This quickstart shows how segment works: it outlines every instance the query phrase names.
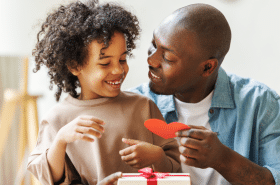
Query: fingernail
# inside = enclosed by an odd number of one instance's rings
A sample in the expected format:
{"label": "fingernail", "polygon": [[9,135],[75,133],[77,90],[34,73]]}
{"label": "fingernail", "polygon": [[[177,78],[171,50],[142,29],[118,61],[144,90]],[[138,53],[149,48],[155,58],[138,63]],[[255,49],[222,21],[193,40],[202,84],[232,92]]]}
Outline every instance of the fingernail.
{"label": "fingernail", "polygon": [[103,125],[105,125],[105,122],[100,123]]}
{"label": "fingernail", "polygon": [[175,132],[175,135],[178,136],[180,134],[177,132]]}
{"label": "fingernail", "polygon": [[117,175],[118,177],[122,177],[122,172],[118,172]]}
{"label": "fingernail", "polygon": [[102,136],[101,133],[98,137],[99,138],[103,137]]}
{"label": "fingernail", "polygon": [[121,149],[119,152],[119,155],[122,155]]}

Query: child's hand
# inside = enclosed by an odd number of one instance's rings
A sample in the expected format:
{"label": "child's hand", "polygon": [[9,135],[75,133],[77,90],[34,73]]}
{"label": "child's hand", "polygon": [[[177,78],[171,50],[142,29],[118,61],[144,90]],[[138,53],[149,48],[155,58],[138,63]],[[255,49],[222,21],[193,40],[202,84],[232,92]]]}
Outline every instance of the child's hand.
{"label": "child's hand", "polygon": [[142,141],[130,139],[127,139],[123,138],[122,141],[127,144],[132,145],[120,151],[119,154],[121,155],[121,159],[127,164],[135,168],[139,168],[147,167],[153,164],[162,160],[162,156],[164,156],[165,155],[163,150],[161,147],[153,145],[149,143]]}
{"label": "child's hand", "polygon": [[101,125],[105,124],[103,121],[92,116],[88,116],[84,115],[85,116],[79,116],[75,119],[61,128],[58,133],[57,136],[59,140],[66,144],[69,143],[73,142],[77,140],[82,140],[92,142],[95,140],[88,136],[89,135],[96,136],[94,137],[100,138],[102,134],[103,132],[104,134],[104,129]]}
{"label": "child's hand", "polygon": [[111,185],[115,184],[118,180],[118,179],[122,177],[122,172],[116,172],[108,176],[98,183],[97,185]]}

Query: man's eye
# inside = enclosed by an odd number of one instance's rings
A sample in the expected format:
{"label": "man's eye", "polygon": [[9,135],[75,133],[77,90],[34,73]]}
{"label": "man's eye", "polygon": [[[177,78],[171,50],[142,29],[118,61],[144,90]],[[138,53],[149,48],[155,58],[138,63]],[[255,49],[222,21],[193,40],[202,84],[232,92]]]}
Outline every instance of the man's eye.
{"label": "man's eye", "polygon": [[152,44],[155,49],[156,47],[155,40],[152,40]]}
{"label": "man's eye", "polygon": [[148,50],[148,55],[151,55],[156,48],[156,46],[154,40],[153,40]]}
{"label": "man's eye", "polygon": [[165,57],[163,53],[163,56],[162,56],[165,61],[171,63],[174,61],[169,60],[166,58]]}

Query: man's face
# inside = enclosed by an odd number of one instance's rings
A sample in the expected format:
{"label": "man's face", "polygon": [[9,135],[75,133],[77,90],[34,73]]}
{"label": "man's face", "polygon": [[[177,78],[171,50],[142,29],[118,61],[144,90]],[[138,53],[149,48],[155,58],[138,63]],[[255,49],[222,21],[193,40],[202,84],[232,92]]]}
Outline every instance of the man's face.
{"label": "man's face", "polygon": [[181,95],[194,93],[200,87],[203,79],[201,75],[203,71],[203,67],[201,66],[201,62],[207,60],[203,55],[198,43],[196,34],[194,32],[183,30],[183,28],[177,27],[171,24],[166,23],[158,27],[154,32],[152,43],[148,51],[149,76],[150,80],[150,87],[152,91],[158,94],[174,94],[175,96],[179,94]]}

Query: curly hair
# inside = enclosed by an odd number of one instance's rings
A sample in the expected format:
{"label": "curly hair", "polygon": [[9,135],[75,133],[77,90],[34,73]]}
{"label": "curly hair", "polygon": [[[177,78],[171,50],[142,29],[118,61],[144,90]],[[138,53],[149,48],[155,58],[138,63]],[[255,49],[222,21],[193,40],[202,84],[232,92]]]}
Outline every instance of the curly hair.
{"label": "curly hair", "polygon": [[58,87],[56,93],[55,92],[56,101],[59,101],[62,91],[67,92],[74,97],[79,96],[76,90],[80,85],[78,78],[71,73],[67,67],[74,68],[85,65],[88,54],[88,45],[94,40],[96,40],[104,46],[100,51],[100,55],[105,54],[101,51],[109,46],[109,43],[115,31],[117,31],[124,34],[126,41],[128,55],[131,56],[131,52],[135,47],[135,41],[138,39],[140,31],[139,22],[136,16],[126,10],[122,7],[111,3],[103,4],[99,4],[97,0],[91,0],[85,3],[78,1],[65,6],[60,6],[58,10],[48,15],[46,21],[42,24],[41,29],[37,35],[37,43],[32,53],[35,58],[36,63],[33,72],[37,72],[43,64],[48,68],[48,74],[50,77],[50,85],[49,87],[52,91],[54,83]]}

